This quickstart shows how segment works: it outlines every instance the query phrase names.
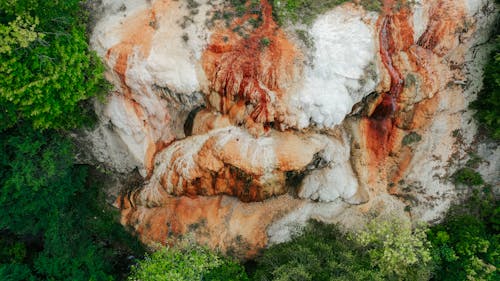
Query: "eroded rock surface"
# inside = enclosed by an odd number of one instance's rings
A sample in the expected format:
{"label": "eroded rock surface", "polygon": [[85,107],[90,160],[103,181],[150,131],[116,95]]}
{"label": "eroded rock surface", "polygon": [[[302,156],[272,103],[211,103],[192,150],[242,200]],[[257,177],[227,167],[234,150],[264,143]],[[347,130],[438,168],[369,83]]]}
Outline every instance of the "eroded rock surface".
{"label": "eroded rock surface", "polygon": [[[268,244],[285,241],[293,229],[311,218],[353,226],[362,223],[366,212],[395,211],[413,218],[430,221],[438,218],[458,193],[447,179],[455,168],[452,156],[465,155],[465,148],[457,143],[455,131],[464,132],[460,144],[471,144],[476,128],[466,107],[479,89],[481,57],[485,52],[477,46],[486,41],[496,13],[493,1],[469,0],[423,0],[401,5],[400,1],[386,0],[382,12],[370,12],[355,3],[347,3],[318,16],[311,26],[288,25],[284,30],[273,19],[269,1],[249,1],[244,12],[236,10],[225,1],[102,0],[102,16],[95,27],[92,39],[93,48],[102,56],[108,69],[107,76],[114,86],[105,104],[95,104],[101,125],[87,136],[95,151],[95,158],[123,174],[138,169],[144,178],[143,186],[134,186],[116,201],[122,212],[122,223],[132,227],[145,242],[162,242],[190,233],[200,242],[243,257],[251,257]],[[494,174],[498,167],[488,167],[488,173]]]}

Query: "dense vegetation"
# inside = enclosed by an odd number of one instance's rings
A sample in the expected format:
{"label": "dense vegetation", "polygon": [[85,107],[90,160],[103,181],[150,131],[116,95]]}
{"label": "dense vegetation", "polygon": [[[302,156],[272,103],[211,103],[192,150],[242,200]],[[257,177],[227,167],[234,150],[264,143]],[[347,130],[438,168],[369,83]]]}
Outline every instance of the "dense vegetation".
{"label": "dense vegetation", "polygon": [[431,269],[429,245],[426,240],[423,227],[412,230],[409,224],[397,219],[388,219],[386,220],[374,220],[367,229],[351,235],[343,233],[334,225],[327,225],[315,222],[311,222],[300,236],[296,236],[289,242],[273,246],[265,252],[263,256],[257,260],[257,268],[254,280],[414,280],[425,280],[430,274]]}
{"label": "dense vegetation", "polygon": [[142,251],[140,244],[126,232],[117,222],[116,214],[107,207],[97,182],[90,180],[87,167],[73,164],[73,148],[72,143],[56,132],[48,130],[41,133],[19,123],[17,127],[3,132],[0,138],[0,234],[0,280],[110,280],[126,272],[126,257],[130,255],[140,255]]}
{"label": "dense vegetation", "polygon": [[[273,0],[271,2],[273,6],[273,14],[279,24],[284,24],[288,22],[295,23],[300,22],[309,25],[315,20],[317,16],[337,6],[346,2],[354,2],[351,0],[325,0],[321,1],[309,0]],[[369,11],[380,11],[382,7],[382,0],[361,0],[357,2]],[[397,1],[396,9],[402,5],[403,1]]]}
{"label": "dense vegetation", "polygon": [[85,16],[79,1],[0,0],[0,280],[107,280],[120,279],[127,271],[127,255],[142,255],[142,246],[117,223],[117,214],[107,208],[96,174],[88,167],[74,164],[74,147],[61,129],[73,128],[86,123],[89,119],[83,101],[98,94],[107,87],[102,74],[103,68],[94,54],[89,51],[86,34]]}

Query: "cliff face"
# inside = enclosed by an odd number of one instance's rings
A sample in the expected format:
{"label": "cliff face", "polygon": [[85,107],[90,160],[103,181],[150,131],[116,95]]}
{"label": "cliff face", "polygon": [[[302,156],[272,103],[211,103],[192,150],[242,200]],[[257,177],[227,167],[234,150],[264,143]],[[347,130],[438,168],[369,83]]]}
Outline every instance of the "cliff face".
{"label": "cliff face", "polygon": [[[161,242],[190,233],[200,242],[249,258],[267,244],[284,241],[295,227],[312,218],[354,226],[361,223],[365,213],[394,211],[428,221],[438,218],[458,193],[447,179],[473,141],[475,126],[466,108],[480,88],[480,61],[485,52],[476,47],[486,41],[496,12],[493,1],[469,0],[423,0],[410,4],[387,0],[379,13],[366,11],[359,5],[348,3],[318,16],[311,26],[287,26],[284,30],[273,20],[271,4],[264,0],[259,5],[247,4],[245,12],[235,10],[223,1],[104,0],[100,8],[102,15],[95,28],[92,40],[93,47],[103,58],[108,68],[107,77],[116,86],[104,104],[95,104],[101,125],[87,135],[96,159],[120,173],[129,173],[137,167],[145,182],[118,198],[117,205],[122,211],[122,223],[132,227],[145,242]],[[484,169],[493,175],[498,171],[498,164],[494,163]]]}

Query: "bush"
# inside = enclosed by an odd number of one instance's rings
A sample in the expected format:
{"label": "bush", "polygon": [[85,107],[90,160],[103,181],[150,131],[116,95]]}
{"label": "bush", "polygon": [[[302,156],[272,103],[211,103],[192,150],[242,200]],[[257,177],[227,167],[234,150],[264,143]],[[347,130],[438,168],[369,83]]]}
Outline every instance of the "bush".
{"label": "bush", "polygon": [[163,281],[190,281],[194,280],[233,281],[246,281],[248,278],[242,266],[235,261],[223,257],[203,247],[188,243],[174,247],[164,247],[150,255],[133,267],[132,272],[128,279],[131,281]]}

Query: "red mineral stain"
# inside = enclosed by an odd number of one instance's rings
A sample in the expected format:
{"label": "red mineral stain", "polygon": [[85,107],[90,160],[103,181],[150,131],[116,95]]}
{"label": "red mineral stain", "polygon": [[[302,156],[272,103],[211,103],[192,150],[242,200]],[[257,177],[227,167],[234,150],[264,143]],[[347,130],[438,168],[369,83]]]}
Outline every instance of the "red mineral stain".
{"label": "red mineral stain", "polygon": [[[263,124],[274,122],[277,117],[272,104],[272,99],[279,99],[283,94],[283,84],[292,79],[295,73],[295,60],[301,55],[292,43],[288,41],[283,31],[279,29],[272,16],[272,8],[267,0],[262,0],[260,4],[261,15],[248,13],[234,20],[228,28],[218,28],[211,37],[211,42],[204,53],[202,59],[204,71],[207,75],[210,85],[210,90],[220,94],[220,105],[212,105],[226,115],[238,101],[244,101],[249,110],[249,116],[254,122]],[[262,24],[245,34],[240,34],[234,31],[249,25],[245,22],[251,19],[258,20],[261,16]],[[250,0],[246,7],[250,7]]]}

